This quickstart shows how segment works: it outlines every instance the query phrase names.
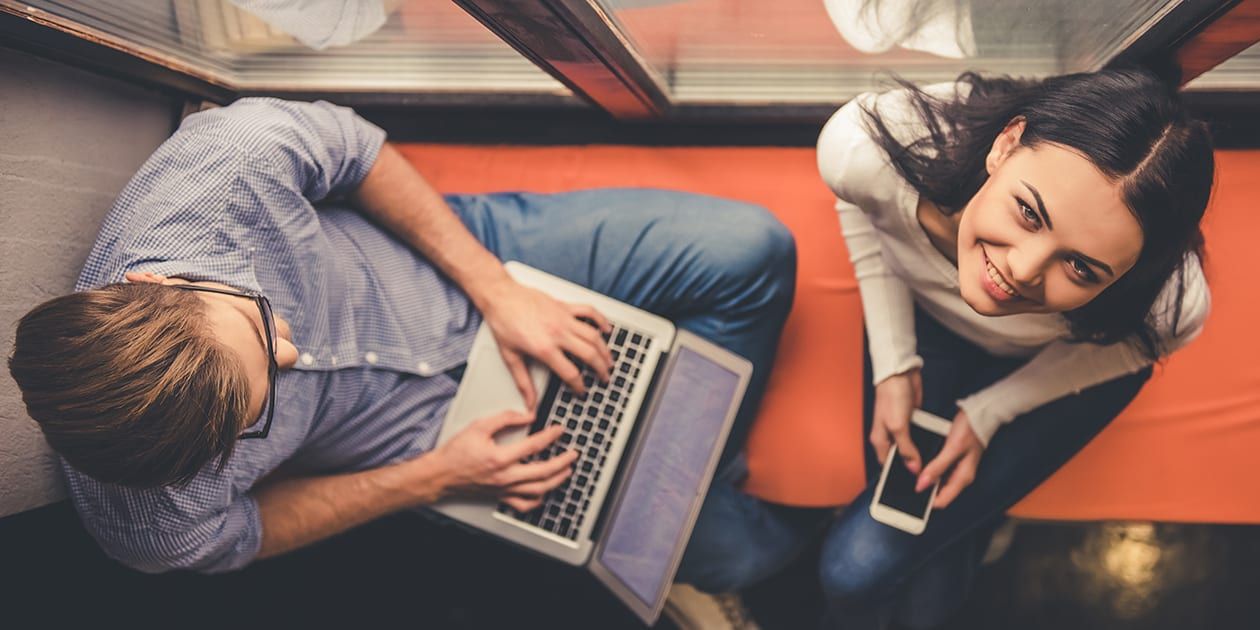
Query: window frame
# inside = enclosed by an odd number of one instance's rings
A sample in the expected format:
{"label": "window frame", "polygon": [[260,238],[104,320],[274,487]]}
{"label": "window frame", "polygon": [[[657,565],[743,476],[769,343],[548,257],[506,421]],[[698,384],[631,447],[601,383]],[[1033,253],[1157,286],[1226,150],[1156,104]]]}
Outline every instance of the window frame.
{"label": "window frame", "polygon": [[[570,110],[589,104],[621,121],[717,122],[758,124],[795,123],[822,120],[844,102],[778,105],[769,103],[691,104],[672,102],[662,80],[635,51],[607,14],[594,0],[453,0],[506,43],[570,89],[574,95],[523,92],[406,90],[386,91],[332,91],[241,88],[211,69],[196,67],[124,39],[91,29],[11,0],[0,0],[0,33],[7,46],[114,76],[216,103],[226,103],[243,96],[266,95],[307,100],[321,98],[353,106],[514,108],[519,107]],[[1181,0],[1104,65],[1111,66],[1171,57],[1184,68],[1187,81],[1260,40],[1260,0]],[[547,30],[545,47],[534,34],[542,24]],[[1233,97],[1246,99],[1260,90]]]}

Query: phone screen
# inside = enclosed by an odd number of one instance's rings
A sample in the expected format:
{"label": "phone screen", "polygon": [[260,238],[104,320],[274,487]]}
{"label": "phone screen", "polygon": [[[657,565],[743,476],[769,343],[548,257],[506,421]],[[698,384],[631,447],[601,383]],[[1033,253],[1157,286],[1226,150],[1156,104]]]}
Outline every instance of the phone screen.
{"label": "phone screen", "polygon": [[[921,518],[925,516],[931,496],[931,488],[926,488],[922,493],[916,493],[914,489],[917,477],[908,470],[898,454],[897,459],[891,466],[881,494],[878,498],[878,503],[901,512]],[[910,428],[910,436],[920,454],[921,461],[924,466],[935,458],[943,447],[945,437],[911,423]]]}

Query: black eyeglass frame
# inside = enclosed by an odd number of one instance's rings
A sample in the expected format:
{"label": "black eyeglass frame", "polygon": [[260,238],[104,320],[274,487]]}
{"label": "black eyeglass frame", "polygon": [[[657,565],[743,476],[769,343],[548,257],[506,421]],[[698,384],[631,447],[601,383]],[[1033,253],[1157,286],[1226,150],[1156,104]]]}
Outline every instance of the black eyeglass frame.
{"label": "black eyeglass frame", "polygon": [[168,285],[183,290],[204,292],[251,299],[258,306],[262,320],[268,361],[268,396],[264,402],[265,418],[263,426],[260,430],[246,431],[239,434],[237,439],[262,439],[268,436],[275,413],[275,405],[276,377],[279,370],[275,355],[275,334],[273,326],[273,312],[269,300],[262,294],[253,292],[230,290],[191,284]]}

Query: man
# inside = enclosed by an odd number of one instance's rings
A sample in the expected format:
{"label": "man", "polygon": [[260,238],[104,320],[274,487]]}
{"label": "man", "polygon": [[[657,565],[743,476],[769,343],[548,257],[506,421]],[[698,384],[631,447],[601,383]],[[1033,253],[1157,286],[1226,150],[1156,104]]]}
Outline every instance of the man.
{"label": "man", "polygon": [[458,492],[493,496],[525,511],[568,477],[573,454],[520,464],[559,436],[549,429],[507,447],[493,441],[497,431],[532,421],[512,412],[485,418],[436,449],[436,436],[480,322],[488,323],[529,406],[538,403],[526,369],[528,359],[540,360],[575,389],[583,389],[583,370],[604,378],[612,362],[598,330],[608,323],[590,307],[559,302],[510,280],[499,261],[515,259],[665,316],[753,361],[756,371],[731,443],[738,444],[762,390],[794,286],[794,247],[787,230],[760,208],[702,196],[647,190],[589,191],[558,195],[508,194],[442,197],[387,143],[383,132],[342,107],[246,98],[231,106],[190,116],[134,177],[109,213],[74,293],[38,306],[20,322],[10,368],[30,412],[63,460],[70,496],[86,527],[109,555],[139,570],[225,571],[308,544],[390,512],[422,506]]}

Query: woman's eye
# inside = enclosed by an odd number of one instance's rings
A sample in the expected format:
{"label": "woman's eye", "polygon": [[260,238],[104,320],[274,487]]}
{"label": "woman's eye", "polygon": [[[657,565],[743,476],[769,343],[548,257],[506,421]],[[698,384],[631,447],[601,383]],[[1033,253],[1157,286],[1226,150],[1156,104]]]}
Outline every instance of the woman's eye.
{"label": "woman's eye", "polygon": [[1069,260],[1069,264],[1073,272],[1082,279],[1091,282],[1096,281],[1096,276],[1089,266],[1079,259],[1074,258]]}
{"label": "woman's eye", "polygon": [[1040,218],[1034,210],[1026,204],[1021,201],[1019,203],[1019,208],[1022,218],[1031,225],[1038,227],[1040,226]]}

